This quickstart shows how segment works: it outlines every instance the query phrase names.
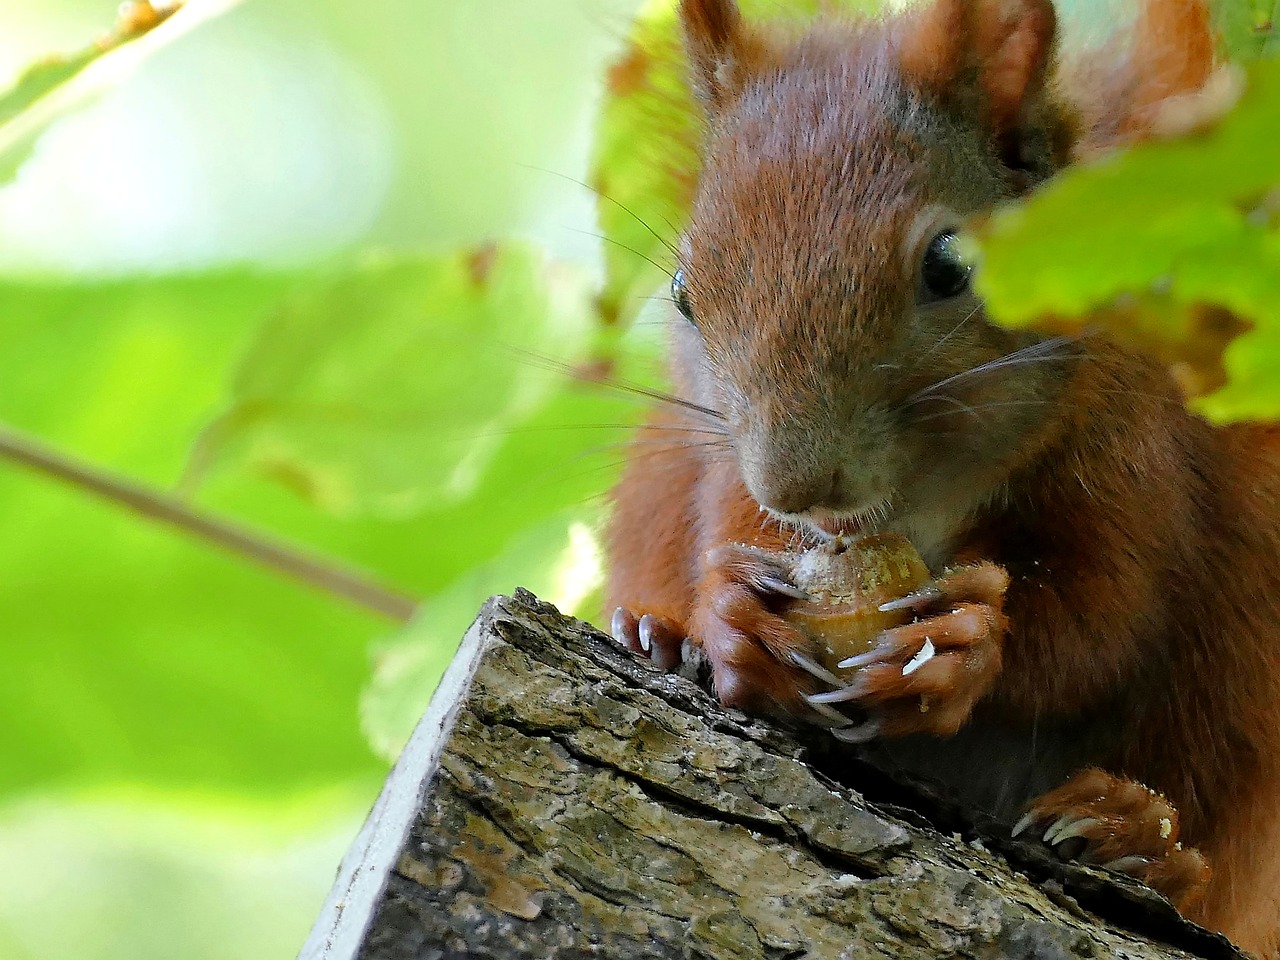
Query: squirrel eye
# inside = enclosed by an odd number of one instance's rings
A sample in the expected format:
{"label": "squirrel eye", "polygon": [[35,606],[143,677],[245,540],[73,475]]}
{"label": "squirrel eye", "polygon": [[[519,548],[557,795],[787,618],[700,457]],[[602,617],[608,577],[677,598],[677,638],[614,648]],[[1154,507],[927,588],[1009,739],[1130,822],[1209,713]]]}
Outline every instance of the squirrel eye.
{"label": "squirrel eye", "polygon": [[692,307],[690,303],[684,277],[683,270],[677,269],[672,278],[671,291],[672,299],[680,313],[691,323],[695,323]]}
{"label": "squirrel eye", "polygon": [[957,296],[968,288],[973,266],[964,256],[959,240],[953,232],[945,232],[937,235],[930,242],[924,254],[921,272],[921,278],[926,301],[942,300]]}

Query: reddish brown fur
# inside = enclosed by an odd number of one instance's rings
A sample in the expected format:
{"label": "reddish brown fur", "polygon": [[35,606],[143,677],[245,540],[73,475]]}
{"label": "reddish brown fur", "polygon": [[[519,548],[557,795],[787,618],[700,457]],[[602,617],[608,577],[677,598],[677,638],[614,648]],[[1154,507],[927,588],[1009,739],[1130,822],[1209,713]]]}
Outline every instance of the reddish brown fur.
{"label": "reddish brown fur", "polygon": [[1037,0],[1033,3],[1012,4],[1001,0],[941,0],[917,12],[915,22],[908,22],[898,59],[905,75],[940,97],[954,97],[977,78],[994,127],[999,131],[1017,124],[1029,89],[1041,87],[1048,64],[1042,52],[1052,44],[1057,18],[1050,0]]}
{"label": "reddish brown fur", "polygon": [[[965,639],[987,655],[980,670],[944,656],[928,665],[956,721],[908,715],[877,747],[889,759],[946,779],[959,791],[1013,819],[1031,802],[1083,804],[1092,773],[1050,793],[1085,767],[1116,773],[1117,823],[1134,811],[1132,780],[1158,789],[1179,811],[1181,838],[1206,856],[1213,876],[1196,906],[1204,871],[1193,857],[1162,863],[1146,878],[1182,896],[1189,913],[1263,957],[1280,959],[1280,448],[1277,432],[1248,425],[1216,430],[1187,413],[1168,374],[1154,363],[1098,340],[1085,341],[1068,362],[1015,368],[959,396],[983,416],[935,413],[951,431],[922,440],[883,413],[929,384],[1004,355],[1025,342],[983,323],[933,326],[913,300],[909,235],[920,210],[939,202],[967,215],[1023,189],[1061,164],[1068,148],[1082,154],[1144,135],[1168,98],[1195,94],[1213,69],[1213,43],[1201,3],[1145,0],[1131,44],[1052,74],[1053,11],[1041,0],[952,0],[888,23],[823,24],[796,40],[742,25],[730,0],[683,0],[682,12],[700,89],[710,112],[712,146],[682,259],[699,328],[675,320],[673,369],[680,396],[723,413],[722,422],[670,408],[655,413],[619,488],[610,539],[610,602],[680,626],[709,658],[721,699],[755,708],[807,712],[802,695],[822,686],[785,658],[806,645],[757,588],[734,543],[780,551],[800,538],[763,511],[748,486],[812,524],[833,524],[827,500],[859,501],[849,462],[865,458],[894,476],[909,532],[933,565],[984,563],[1001,566],[1012,578],[1003,597],[962,585],[956,591],[984,624]],[[891,700],[903,674],[890,668],[872,691]],[[1107,838],[1112,853],[1138,826]],[[869,468],[856,482],[871,490],[879,477]],[[921,109],[951,119],[920,121]]]}

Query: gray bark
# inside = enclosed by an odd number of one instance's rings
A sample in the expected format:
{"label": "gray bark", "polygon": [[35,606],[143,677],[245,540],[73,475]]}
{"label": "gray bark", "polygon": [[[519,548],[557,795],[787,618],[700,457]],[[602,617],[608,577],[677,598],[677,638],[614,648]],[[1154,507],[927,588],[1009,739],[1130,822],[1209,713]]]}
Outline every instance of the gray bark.
{"label": "gray bark", "polygon": [[659,672],[619,650],[599,633],[522,593],[486,603],[345,862],[325,908],[300,956],[304,959],[687,957],[781,960],[785,958],[1241,958],[1225,940],[1182,921],[1165,901],[1136,883],[1058,860],[1042,847],[1010,841],[1005,829],[950,806],[917,785],[895,783],[821,741],[724,710],[692,682]]}

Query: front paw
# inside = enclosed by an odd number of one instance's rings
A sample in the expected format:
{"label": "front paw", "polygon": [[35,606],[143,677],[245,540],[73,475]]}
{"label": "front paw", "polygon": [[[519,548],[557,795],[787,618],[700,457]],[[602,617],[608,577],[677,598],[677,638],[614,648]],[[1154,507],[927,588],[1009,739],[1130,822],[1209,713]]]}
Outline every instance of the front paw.
{"label": "front paw", "polygon": [[815,661],[811,640],[782,616],[791,604],[808,596],[792,583],[784,556],[743,544],[722,544],[708,551],[704,558],[704,572],[692,630],[711,665],[714,688],[722,704],[759,712],[797,716],[827,725],[847,725],[849,720],[833,708],[810,701],[808,694],[840,686],[842,681]]}
{"label": "front paw", "polygon": [[912,610],[921,618],[909,624],[884,631],[871,651],[842,661],[841,666],[857,669],[853,679],[840,689],[811,695],[808,702],[819,705],[846,705],[860,708],[868,718],[860,724],[832,731],[841,739],[858,743],[880,736],[893,737],[921,733],[943,736],[954,735],[968,719],[977,701],[989,691],[1001,668],[1001,650],[1008,623],[1001,610],[1009,579],[1004,569],[988,562],[953,570],[915,593],[880,607],[885,610]]}
{"label": "front paw", "polygon": [[1028,830],[1041,837],[1061,855],[1131,875],[1166,896],[1184,913],[1202,897],[1211,872],[1205,858],[1195,849],[1181,846],[1177,811],[1165,797],[1135,781],[1114,776],[1097,769],[1088,769],[1072,777],[1065,785],[1038,798],[1013,830],[1015,836]]}

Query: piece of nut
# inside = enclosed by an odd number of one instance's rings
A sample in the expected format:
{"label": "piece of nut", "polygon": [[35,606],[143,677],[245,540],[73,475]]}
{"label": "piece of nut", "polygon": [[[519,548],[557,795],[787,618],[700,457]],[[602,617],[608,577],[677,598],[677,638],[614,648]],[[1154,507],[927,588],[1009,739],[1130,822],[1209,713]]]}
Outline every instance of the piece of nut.
{"label": "piece of nut", "polygon": [[831,543],[792,556],[791,576],[796,585],[814,597],[813,602],[799,602],[790,608],[785,617],[804,631],[815,643],[815,658],[833,672],[841,660],[868,651],[881,631],[907,623],[912,618],[909,610],[882,612],[878,606],[917,590],[931,579],[928,569],[910,541],[900,535],[885,533],[850,541],[838,537]]}

